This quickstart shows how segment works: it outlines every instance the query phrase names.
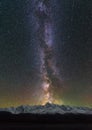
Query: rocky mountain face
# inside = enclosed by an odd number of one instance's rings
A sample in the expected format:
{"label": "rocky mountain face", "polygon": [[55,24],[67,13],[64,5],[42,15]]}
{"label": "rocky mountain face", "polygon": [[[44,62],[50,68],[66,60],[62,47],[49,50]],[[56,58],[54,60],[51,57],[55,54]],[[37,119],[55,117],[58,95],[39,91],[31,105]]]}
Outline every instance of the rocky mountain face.
{"label": "rocky mountain face", "polygon": [[42,106],[43,105],[29,106],[30,105],[23,106],[25,105],[17,107],[4,108],[0,108],[0,112],[9,112],[13,114],[29,113],[32,114],[62,114],[60,115],[69,114],[92,114],[92,108],[84,107],[72,107],[63,105],[59,105],[47,103],[46,105]]}

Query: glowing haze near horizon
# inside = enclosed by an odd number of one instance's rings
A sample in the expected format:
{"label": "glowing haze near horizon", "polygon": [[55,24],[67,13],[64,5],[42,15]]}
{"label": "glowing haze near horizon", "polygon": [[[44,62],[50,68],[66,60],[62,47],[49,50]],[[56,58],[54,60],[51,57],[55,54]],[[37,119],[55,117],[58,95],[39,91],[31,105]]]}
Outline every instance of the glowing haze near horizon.
{"label": "glowing haze near horizon", "polygon": [[[76,106],[87,106],[92,107],[92,35],[92,2],[87,0],[76,0],[45,0],[45,4],[41,5],[42,0],[13,0],[1,0],[0,3],[0,107],[5,107],[23,105],[35,105],[44,104],[48,102],[59,104],[71,105]],[[41,10],[38,9],[38,5],[40,6]]]}

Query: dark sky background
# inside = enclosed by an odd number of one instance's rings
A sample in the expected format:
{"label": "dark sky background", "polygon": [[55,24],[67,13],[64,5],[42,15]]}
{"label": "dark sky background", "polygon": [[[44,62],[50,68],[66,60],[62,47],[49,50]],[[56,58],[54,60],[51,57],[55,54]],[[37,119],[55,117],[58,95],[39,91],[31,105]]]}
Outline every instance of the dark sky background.
{"label": "dark sky background", "polygon": [[[36,29],[35,24],[36,22],[33,14],[34,12],[34,4],[33,0],[0,0],[0,107],[14,106],[24,104],[39,104],[38,100],[40,92],[40,86],[41,82],[40,77],[40,62],[39,47],[38,42],[36,36]],[[51,0],[52,13],[53,17],[54,31],[54,45],[56,57],[57,66],[60,72],[62,80],[62,85],[54,88],[57,89],[55,94],[58,98],[58,100],[62,100],[64,104],[83,106],[92,106],[92,0]]]}

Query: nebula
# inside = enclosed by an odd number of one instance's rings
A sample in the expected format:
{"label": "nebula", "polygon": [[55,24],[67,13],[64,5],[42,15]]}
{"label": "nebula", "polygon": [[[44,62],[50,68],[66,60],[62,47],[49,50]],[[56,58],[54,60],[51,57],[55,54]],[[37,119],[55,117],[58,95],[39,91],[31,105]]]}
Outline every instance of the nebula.
{"label": "nebula", "polygon": [[56,79],[60,80],[59,72],[56,66],[55,65],[54,49],[53,44],[54,46],[53,42],[54,44],[53,37],[53,24],[51,12],[50,1],[48,0],[37,0],[35,6],[36,4],[35,11],[35,16],[37,20],[37,35],[39,40],[40,48],[40,53],[41,57],[40,55],[41,61],[41,75],[43,83],[42,84],[43,95],[41,101],[43,105],[47,103],[47,102],[51,103],[55,102],[55,101],[52,89],[53,87],[53,79],[58,80]]}

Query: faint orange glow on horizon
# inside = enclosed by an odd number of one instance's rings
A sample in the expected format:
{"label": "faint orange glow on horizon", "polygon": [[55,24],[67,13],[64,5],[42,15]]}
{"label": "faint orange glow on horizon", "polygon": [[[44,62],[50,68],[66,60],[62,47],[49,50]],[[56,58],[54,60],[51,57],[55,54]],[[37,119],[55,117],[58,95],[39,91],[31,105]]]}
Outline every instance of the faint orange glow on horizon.
{"label": "faint orange glow on horizon", "polygon": [[41,105],[45,105],[46,103],[55,104],[62,105],[63,103],[63,101],[59,99],[55,99],[52,92],[50,91],[51,87],[50,89],[50,84],[45,82],[42,87],[43,89],[43,94],[41,98]]}
{"label": "faint orange glow on horizon", "polygon": [[54,99],[52,102],[48,100],[44,99],[43,100],[41,104],[41,105],[45,105],[47,103],[60,105],[63,105],[63,101],[58,99]]}

